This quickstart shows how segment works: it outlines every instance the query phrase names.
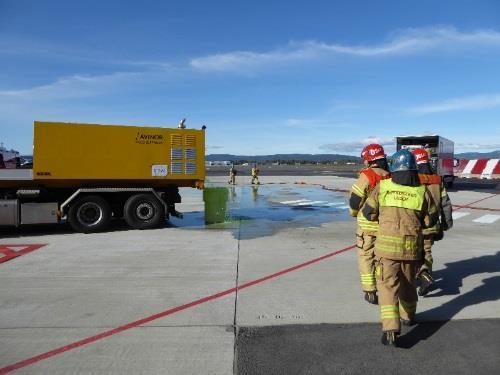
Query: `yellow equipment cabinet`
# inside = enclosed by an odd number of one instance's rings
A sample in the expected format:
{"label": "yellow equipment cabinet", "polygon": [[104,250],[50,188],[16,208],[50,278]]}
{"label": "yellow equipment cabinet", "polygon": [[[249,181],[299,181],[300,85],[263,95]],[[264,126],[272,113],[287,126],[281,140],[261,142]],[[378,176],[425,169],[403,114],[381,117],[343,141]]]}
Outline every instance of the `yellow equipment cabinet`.
{"label": "yellow equipment cabinet", "polygon": [[0,225],[14,225],[58,222],[65,217],[75,230],[82,232],[93,232],[103,230],[112,218],[123,218],[132,228],[145,229],[158,226],[170,215],[182,217],[175,209],[175,203],[180,203],[179,187],[203,188],[205,176],[205,131],[192,129],[44,122],[35,121],[34,136],[33,170],[0,170]]}
{"label": "yellow equipment cabinet", "polygon": [[41,122],[35,122],[34,133],[33,179],[40,182],[45,186],[64,187],[100,184],[102,186],[122,186],[132,184],[136,186],[151,186],[156,187],[171,184],[178,186],[202,187],[205,176],[205,135],[203,130],[147,127]]}

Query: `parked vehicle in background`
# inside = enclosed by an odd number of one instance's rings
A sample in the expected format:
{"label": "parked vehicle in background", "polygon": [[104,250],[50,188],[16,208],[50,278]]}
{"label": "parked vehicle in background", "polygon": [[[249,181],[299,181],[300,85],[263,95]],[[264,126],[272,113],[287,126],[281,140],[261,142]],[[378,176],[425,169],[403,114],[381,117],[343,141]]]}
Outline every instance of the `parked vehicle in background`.
{"label": "parked vehicle in background", "polygon": [[454,142],[438,135],[426,135],[422,136],[402,136],[396,137],[397,146],[397,150],[404,149],[423,148],[428,151],[430,158],[430,162],[435,172],[443,178],[443,181],[446,187],[451,187],[455,178],[453,169],[454,165]]}
{"label": "parked vehicle in background", "polygon": [[32,169],[14,168],[0,170],[0,225],[11,225],[56,223],[65,218],[77,232],[93,232],[105,229],[112,218],[123,218],[130,227],[138,229],[152,228],[161,224],[169,215],[182,216],[175,208],[175,203],[180,203],[179,187],[203,188],[205,176],[205,131],[192,129],[44,122],[35,121],[34,126],[34,150]]}
{"label": "parked vehicle in background", "polygon": [[20,156],[19,152],[12,149],[10,150],[4,147],[3,143],[1,143],[0,146],[0,169],[14,169],[19,167],[20,163]]}

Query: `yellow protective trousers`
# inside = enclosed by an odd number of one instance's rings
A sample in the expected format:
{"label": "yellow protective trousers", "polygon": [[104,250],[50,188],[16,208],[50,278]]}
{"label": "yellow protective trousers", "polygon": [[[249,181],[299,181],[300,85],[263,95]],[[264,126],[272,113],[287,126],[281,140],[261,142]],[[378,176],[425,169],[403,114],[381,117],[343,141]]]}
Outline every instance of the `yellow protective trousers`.
{"label": "yellow protective trousers", "polygon": [[415,285],[416,272],[420,262],[418,261],[411,261],[393,260],[385,258],[379,258],[376,267],[376,274],[378,294],[378,299],[381,313],[382,331],[400,331],[400,319],[410,320],[414,318],[416,310],[418,298]]}
{"label": "yellow protective trousers", "polygon": [[360,275],[361,285],[363,291],[375,291],[377,290],[375,278],[375,261],[374,248],[376,236],[364,233],[363,231],[358,230],[356,234],[356,243],[358,259],[358,267]]}

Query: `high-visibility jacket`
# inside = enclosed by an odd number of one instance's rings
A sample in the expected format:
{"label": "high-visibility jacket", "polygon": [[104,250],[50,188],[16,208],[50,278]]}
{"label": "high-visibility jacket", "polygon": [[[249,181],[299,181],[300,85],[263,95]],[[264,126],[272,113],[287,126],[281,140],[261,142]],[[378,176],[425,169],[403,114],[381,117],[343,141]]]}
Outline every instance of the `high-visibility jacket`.
{"label": "high-visibility jacket", "polygon": [[365,219],[361,212],[361,210],[367,198],[381,180],[389,178],[390,176],[389,172],[379,167],[373,166],[374,167],[369,167],[361,171],[359,177],[351,189],[349,204],[349,210],[352,217],[357,217],[358,229],[362,232],[368,234],[375,234],[378,229],[378,223],[371,221]]}
{"label": "high-visibility jacket", "polygon": [[251,175],[255,177],[256,176],[258,176],[259,170],[255,168],[252,168],[251,171]]}
{"label": "high-visibility jacket", "polygon": [[422,252],[423,228],[428,228],[434,226],[438,219],[438,211],[428,190],[425,185],[415,186],[407,186],[396,184],[390,179],[385,179],[375,188],[368,198],[362,210],[363,217],[371,221],[378,221],[379,227],[375,244],[375,252],[376,256],[394,260],[417,260],[422,258]]}
{"label": "high-visibility jacket", "polygon": [[452,210],[452,205],[450,199],[439,175],[431,174],[419,174],[420,184],[426,185],[440,213],[440,220],[433,228],[427,228],[423,230],[424,235],[427,234],[433,234],[438,233],[441,229],[446,230],[450,229],[453,225]]}

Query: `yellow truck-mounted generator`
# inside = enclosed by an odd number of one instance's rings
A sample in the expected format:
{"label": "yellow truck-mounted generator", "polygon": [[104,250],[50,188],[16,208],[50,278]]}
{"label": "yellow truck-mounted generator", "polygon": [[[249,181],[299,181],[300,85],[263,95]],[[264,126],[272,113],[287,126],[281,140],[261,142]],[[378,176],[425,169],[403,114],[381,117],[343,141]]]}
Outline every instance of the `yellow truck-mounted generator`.
{"label": "yellow truck-mounted generator", "polygon": [[44,122],[36,121],[34,125],[33,160],[33,169],[0,169],[0,225],[14,225],[58,222],[64,217],[76,231],[89,232],[103,230],[112,218],[123,218],[132,228],[143,229],[159,226],[169,215],[182,216],[175,209],[175,203],[180,203],[179,187],[203,188],[205,176],[205,131],[192,129]]}

